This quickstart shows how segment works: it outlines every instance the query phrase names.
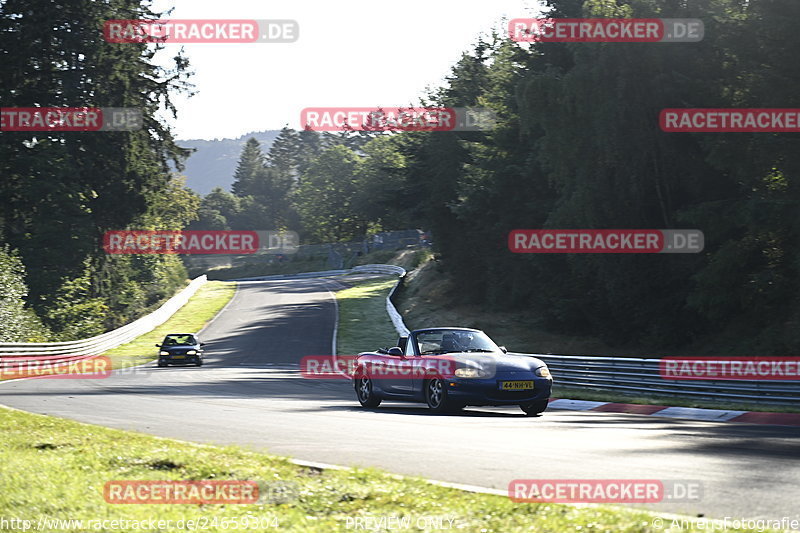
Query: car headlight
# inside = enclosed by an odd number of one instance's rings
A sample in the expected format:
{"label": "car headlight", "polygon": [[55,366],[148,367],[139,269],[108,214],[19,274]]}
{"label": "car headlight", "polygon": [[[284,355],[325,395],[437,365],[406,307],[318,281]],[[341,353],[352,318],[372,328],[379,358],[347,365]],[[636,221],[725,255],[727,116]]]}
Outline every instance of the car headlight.
{"label": "car headlight", "polygon": [[544,366],[540,367],[535,370],[535,374],[540,377],[551,377],[551,375],[547,366]]}
{"label": "car headlight", "polygon": [[480,378],[487,377],[489,373],[483,369],[476,368],[472,367],[465,367],[456,369],[454,373],[455,377],[462,378]]}
{"label": "car headlight", "polygon": [[195,350],[190,350],[185,353],[188,355],[196,355],[197,353],[197,351]]}
{"label": "car headlight", "polygon": [[168,356],[170,353],[167,351],[163,351],[163,350],[159,352],[159,356]]}

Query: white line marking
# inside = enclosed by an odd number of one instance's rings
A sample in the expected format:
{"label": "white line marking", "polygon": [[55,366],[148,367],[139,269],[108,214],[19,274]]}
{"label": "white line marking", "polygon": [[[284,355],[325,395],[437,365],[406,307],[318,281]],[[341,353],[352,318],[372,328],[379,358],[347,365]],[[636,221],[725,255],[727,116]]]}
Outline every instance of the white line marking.
{"label": "white line marking", "polygon": [[746,411],[722,410],[702,409],[698,408],[676,407],[670,407],[653,413],[652,416],[675,418],[712,421],[726,421],[746,413]]}
{"label": "white line marking", "polygon": [[336,372],[349,380],[352,378],[347,373],[339,369],[337,354],[337,341],[339,318],[339,311],[338,300],[335,293],[331,291],[328,285],[333,280],[326,280],[322,279],[323,283],[334,302],[335,320],[333,333],[331,353],[335,366]]}
{"label": "white line marking", "polygon": [[548,403],[548,409],[561,409],[578,410],[582,411],[586,410],[590,410],[603,405],[609,402],[603,402],[580,400],[558,399]]}

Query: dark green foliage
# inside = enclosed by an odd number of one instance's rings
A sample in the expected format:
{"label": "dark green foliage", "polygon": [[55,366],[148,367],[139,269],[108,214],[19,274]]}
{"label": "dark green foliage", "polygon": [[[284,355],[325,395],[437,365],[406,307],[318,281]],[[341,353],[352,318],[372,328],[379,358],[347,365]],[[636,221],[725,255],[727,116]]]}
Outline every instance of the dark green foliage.
{"label": "dark green foliage", "polygon": [[[30,289],[28,301],[60,338],[90,335],[122,324],[182,285],[186,273],[174,256],[143,259],[107,257],[100,245],[104,231],[126,229],[178,229],[195,217],[197,199],[170,175],[170,161],[180,169],[186,152],[175,145],[169,129],[154,117],[160,108],[175,113],[169,98],[170,92],[186,89],[188,61],[180,55],[174,58],[174,67],[165,70],[151,62],[156,46],[108,44],[102,37],[103,20],[159,18],[135,0],[91,1],[7,0],[0,14],[0,48],[3,52],[3,72],[0,95],[4,107],[124,107],[141,109],[145,126],[138,132],[3,132],[0,136],[0,217],[2,240],[18,251],[26,270],[26,282]],[[147,283],[164,283],[159,288],[147,287]]]}
{"label": "dark green foliage", "polygon": [[0,247],[0,325],[0,342],[29,342],[44,341],[50,334],[32,310],[25,307],[25,301],[28,291],[24,281],[24,267],[18,256],[10,252],[7,247]]}
{"label": "dark green foliage", "polygon": [[[701,18],[705,24],[705,39],[698,43],[666,44],[620,43],[550,43],[522,46],[495,35],[482,40],[456,63],[444,86],[430,95],[427,105],[488,107],[497,114],[498,124],[488,132],[420,132],[391,135],[283,131],[270,152],[268,167],[277,175],[291,177],[291,199],[305,243],[355,238],[374,228],[423,227],[432,231],[443,269],[460,289],[451,298],[492,308],[520,310],[538,325],[566,333],[598,335],[609,344],[661,349],[724,342],[718,349],[744,353],[794,354],[800,346],[800,139],[797,134],[690,134],[661,132],[658,113],[666,107],[800,107],[800,3],[793,0],[585,0],[547,0],[553,17],[628,17]],[[702,254],[637,254],[514,255],[505,246],[509,231],[516,228],[697,228],[705,232],[706,248]],[[262,218],[276,209],[264,194],[247,208],[263,208]],[[265,189],[276,179],[261,171]]]}
{"label": "dark green foliage", "polygon": [[[787,0],[712,0],[687,3],[647,0],[604,2],[549,1],[553,16],[696,17],[706,21],[704,42],[671,45],[562,43],[537,45],[527,52],[505,42],[492,45],[484,73],[477,65],[488,53],[483,43],[476,47],[472,61],[462,59],[441,95],[443,105],[480,102],[495,109],[502,119],[493,132],[474,140],[461,135],[465,153],[440,150],[446,139],[432,134],[413,146],[409,167],[425,173],[431,183],[408,174],[408,187],[427,191],[419,208],[432,229],[449,273],[458,281],[460,299],[524,311],[552,329],[601,336],[606,342],[666,348],[724,335],[732,345],[719,348],[747,353],[795,354],[800,345],[800,143],[798,134],[666,134],[658,128],[658,112],[665,107],[800,107],[798,56],[800,52],[800,4]],[[506,250],[505,237],[514,228],[697,228],[706,232],[706,251],[697,255],[514,255]]]}

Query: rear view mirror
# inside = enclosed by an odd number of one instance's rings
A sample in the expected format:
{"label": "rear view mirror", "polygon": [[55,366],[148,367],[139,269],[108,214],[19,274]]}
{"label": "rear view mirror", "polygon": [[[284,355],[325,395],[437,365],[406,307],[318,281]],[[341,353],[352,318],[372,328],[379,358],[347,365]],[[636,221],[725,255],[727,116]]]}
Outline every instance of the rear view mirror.
{"label": "rear view mirror", "polygon": [[403,352],[401,348],[399,347],[393,347],[389,349],[387,353],[390,355],[397,356],[402,356]]}

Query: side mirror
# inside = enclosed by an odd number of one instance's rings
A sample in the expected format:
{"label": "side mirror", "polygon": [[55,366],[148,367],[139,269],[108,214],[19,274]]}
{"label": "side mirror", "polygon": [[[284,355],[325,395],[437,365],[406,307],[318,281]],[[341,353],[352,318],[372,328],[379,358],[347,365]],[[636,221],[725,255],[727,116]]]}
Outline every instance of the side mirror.
{"label": "side mirror", "polygon": [[201,347],[206,345],[207,344],[202,342],[198,344],[201,346]]}
{"label": "side mirror", "polygon": [[504,353],[508,353],[508,351],[506,347],[504,346],[499,346],[499,349]]}
{"label": "side mirror", "polygon": [[403,356],[403,349],[402,351],[400,347],[393,347],[388,350],[388,355],[397,356]]}
{"label": "side mirror", "polygon": [[161,344],[155,344],[156,347],[161,347]]}

